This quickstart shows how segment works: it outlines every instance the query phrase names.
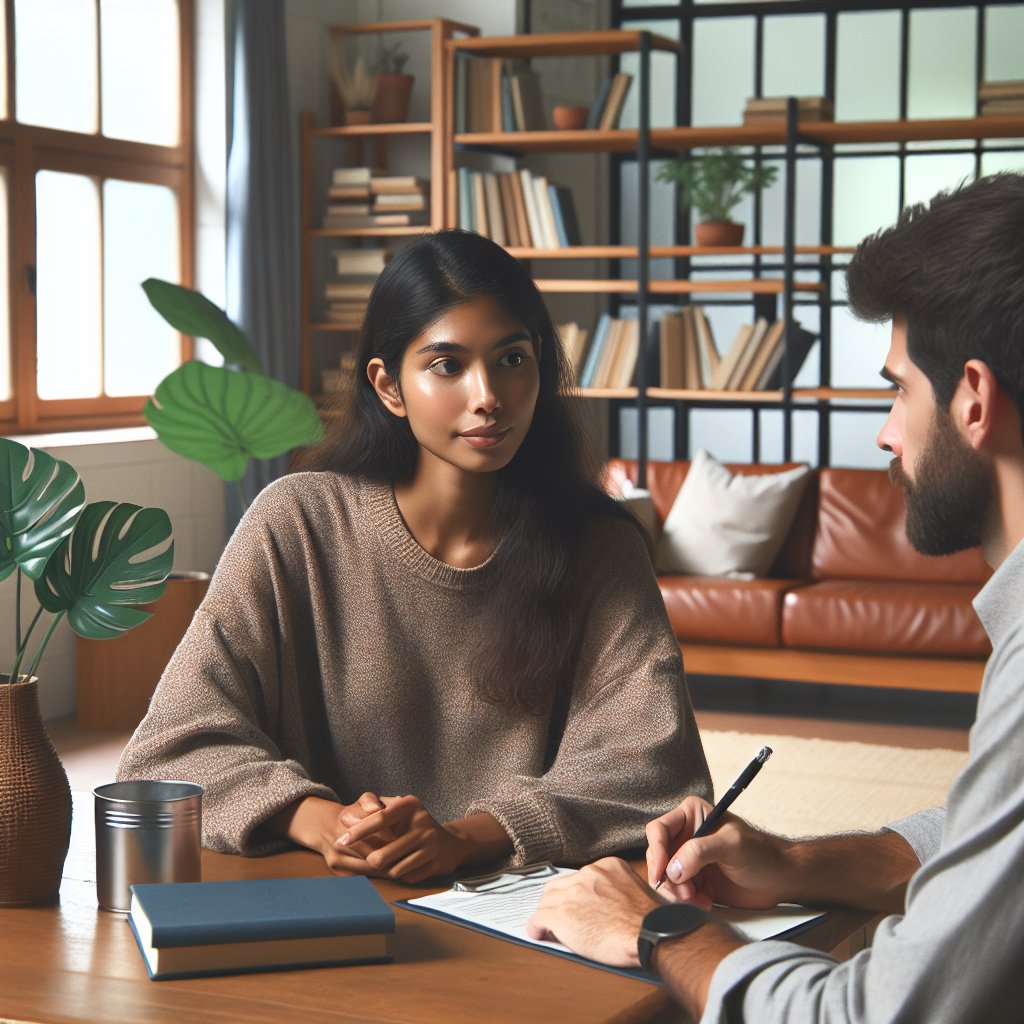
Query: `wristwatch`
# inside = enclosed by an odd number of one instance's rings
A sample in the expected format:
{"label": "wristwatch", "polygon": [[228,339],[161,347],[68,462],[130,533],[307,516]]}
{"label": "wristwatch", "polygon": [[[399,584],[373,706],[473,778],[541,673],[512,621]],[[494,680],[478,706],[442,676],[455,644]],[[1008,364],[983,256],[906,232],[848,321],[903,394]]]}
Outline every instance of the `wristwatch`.
{"label": "wristwatch", "polygon": [[672,903],[659,906],[648,913],[643,920],[637,943],[640,965],[645,970],[650,970],[650,962],[654,949],[660,942],[683,936],[695,930],[708,920],[709,912],[693,905],[680,903]]}

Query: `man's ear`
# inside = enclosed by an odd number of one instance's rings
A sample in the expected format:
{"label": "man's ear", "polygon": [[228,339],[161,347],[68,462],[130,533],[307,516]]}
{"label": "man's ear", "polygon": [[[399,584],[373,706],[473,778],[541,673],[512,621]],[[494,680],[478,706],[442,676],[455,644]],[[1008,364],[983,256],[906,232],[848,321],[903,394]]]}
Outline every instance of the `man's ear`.
{"label": "man's ear", "polygon": [[376,393],[386,408],[396,416],[403,417],[407,415],[397,382],[387,373],[382,359],[375,357],[367,363],[367,375]]}
{"label": "man's ear", "polygon": [[977,450],[984,448],[995,426],[1000,389],[994,374],[988,364],[978,359],[971,359],[965,363],[963,376],[957,387],[952,404],[954,419],[965,441]]}

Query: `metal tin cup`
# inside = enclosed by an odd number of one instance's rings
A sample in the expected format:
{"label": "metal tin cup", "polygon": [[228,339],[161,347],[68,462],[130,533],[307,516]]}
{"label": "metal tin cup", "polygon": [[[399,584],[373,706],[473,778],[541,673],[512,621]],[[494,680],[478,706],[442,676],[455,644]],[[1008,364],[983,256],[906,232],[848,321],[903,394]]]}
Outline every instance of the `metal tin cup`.
{"label": "metal tin cup", "polygon": [[121,912],[129,912],[131,899],[130,886],[135,883],[194,882],[201,880],[201,809],[202,787],[193,783],[160,780],[156,781],[129,781],[106,784],[95,789],[96,868],[98,904],[101,908]]}

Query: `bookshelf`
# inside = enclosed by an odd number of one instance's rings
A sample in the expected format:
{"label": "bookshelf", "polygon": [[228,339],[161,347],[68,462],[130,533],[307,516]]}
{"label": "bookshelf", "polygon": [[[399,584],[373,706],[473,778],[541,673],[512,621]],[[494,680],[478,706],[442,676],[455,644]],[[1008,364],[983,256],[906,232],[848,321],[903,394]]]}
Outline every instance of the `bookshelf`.
{"label": "bookshelf", "polygon": [[[300,134],[300,215],[301,219],[300,316],[301,387],[317,400],[332,390],[345,353],[354,351],[358,330],[351,322],[328,320],[325,287],[338,277],[334,253],[379,248],[394,249],[407,239],[445,226],[445,183],[452,153],[445,132],[447,86],[444,77],[444,45],[455,37],[479,35],[476,27],[441,18],[333,26],[328,30],[334,42],[370,43],[376,37],[425,39],[428,74],[425,82],[417,80],[415,90],[429,89],[428,120],[383,123],[318,125],[313,113],[302,114]],[[399,147],[412,152],[417,177],[423,181],[424,209],[406,225],[358,224],[354,226],[324,226],[328,193],[334,168],[371,167],[386,175],[392,167],[393,151]]]}

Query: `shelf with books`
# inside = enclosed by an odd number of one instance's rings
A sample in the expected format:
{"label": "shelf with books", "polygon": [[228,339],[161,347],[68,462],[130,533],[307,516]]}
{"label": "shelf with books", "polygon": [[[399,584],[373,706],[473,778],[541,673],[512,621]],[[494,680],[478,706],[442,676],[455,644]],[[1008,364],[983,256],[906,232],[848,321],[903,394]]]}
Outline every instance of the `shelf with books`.
{"label": "shelf with books", "polygon": [[403,116],[398,112],[387,114],[376,100],[372,106],[376,122],[318,125],[312,113],[301,116],[301,271],[301,382],[304,390],[321,401],[349,372],[370,288],[389,255],[408,240],[445,224],[446,183],[451,153],[445,128],[444,44],[451,39],[478,35],[475,27],[441,18],[332,26],[327,31],[333,53],[347,57],[354,50],[365,63],[367,44],[395,38],[409,51],[415,72],[411,120],[382,120]]}
{"label": "shelf with books", "polygon": [[[717,293],[727,293],[761,295],[781,295],[785,290],[785,284],[782,280],[769,278],[756,278],[712,280],[698,278],[687,280],[652,280],[647,283],[646,291],[652,295],[671,295]],[[542,292],[576,293],[635,294],[641,289],[638,280],[617,279],[599,280],[535,278],[535,283]],[[794,292],[821,293],[825,287],[821,283],[800,281],[791,286]]]}

